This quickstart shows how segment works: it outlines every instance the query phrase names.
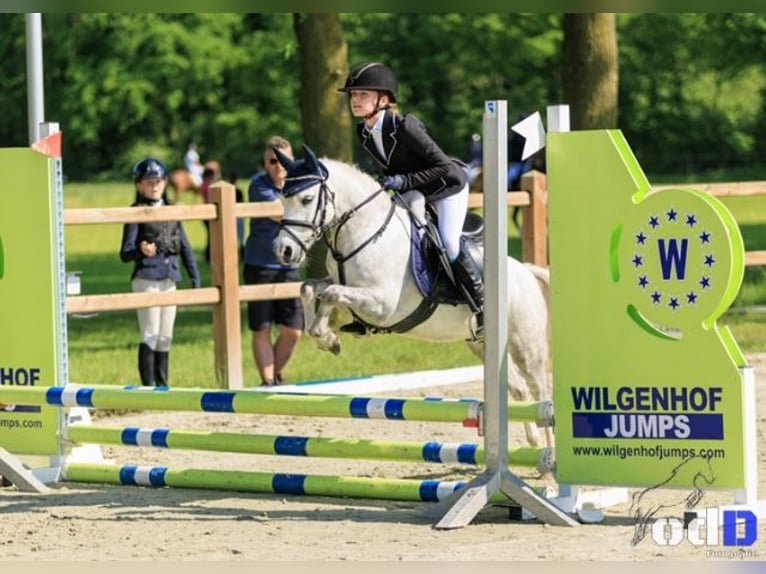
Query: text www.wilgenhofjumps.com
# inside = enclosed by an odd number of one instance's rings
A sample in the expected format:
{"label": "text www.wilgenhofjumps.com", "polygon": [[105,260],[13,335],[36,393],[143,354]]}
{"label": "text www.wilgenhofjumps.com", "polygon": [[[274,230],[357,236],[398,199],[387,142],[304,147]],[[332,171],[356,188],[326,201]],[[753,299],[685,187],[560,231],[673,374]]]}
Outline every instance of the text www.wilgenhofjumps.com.
{"label": "text www.wilgenhofjumps.com", "polygon": [[0,429],[17,430],[27,429],[34,428],[42,428],[43,425],[42,421],[34,420],[22,420],[22,421],[15,419],[0,419]]}
{"label": "text www.wilgenhofjumps.com", "polygon": [[671,458],[684,460],[697,457],[712,459],[721,459],[726,457],[726,449],[699,449],[684,447],[665,447],[658,445],[654,447],[648,447],[643,445],[630,447],[615,444],[608,446],[572,446],[572,453],[578,456],[617,457],[621,459],[632,458],[650,458],[659,460]]}

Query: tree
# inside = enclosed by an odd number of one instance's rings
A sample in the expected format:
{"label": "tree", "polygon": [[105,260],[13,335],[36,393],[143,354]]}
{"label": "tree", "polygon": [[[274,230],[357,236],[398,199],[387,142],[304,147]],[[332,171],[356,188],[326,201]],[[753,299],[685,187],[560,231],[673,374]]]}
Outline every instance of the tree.
{"label": "tree", "polygon": [[304,139],[317,154],[347,161],[352,161],[352,145],[350,125],[350,115],[346,107],[346,101],[336,89],[343,85],[348,69],[348,53],[339,13],[318,13],[304,14],[296,13],[293,18],[295,34],[297,39],[300,64],[300,95],[303,135]]}
{"label": "tree", "polygon": [[616,18],[614,13],[566,13],[563,19],[563,88],[565,100],[570,106],[571,122],[572,130],[617,128],[618,97],[618,68]]}
{"label": "tree", "polygon": [[766,74],[763,63],[766,52],[766,14],[653,14],[619,14],[618,19],[620,62],[620,90],[619,123],[642,165],[650,173],[672,174],[675,181],[687,176],[693,182],[700,172],[714,172],[703,178],[720,177],[720,170],[742,169],[741,175],[731,176],[740,179],[757,179],[766,149],[762,135],[766,126]]}
{"label": "tree", "polygon": [[[293,19],[300,60],[300,94],[303,134],[304,139],[318,155],[349,161],[353,160],[352,136],[350,125],[350,114],[346,108],[346,100],[336,91],[345,79],[348,69],[348,54],[339,14],[335,13],[319,13],[305,14],[295,13]],[[317,242],[311,250],[307,270],[308,277],[322,277],[328,275],[325,263],[328,248],[324,242]]]}
{"label": "tree", "polygon": [[[226,169],[248,176],[258,169],[256,148],[271,135],[282,134],[298,145],[304,140],[322,154],[353,160],[369,172],[378,169],[354,140],[348,122],[354,122],[336,88],[342,84],[348,65],[366,61],[386,62],[399,79],[399,111],[418,115],[445,152],[466,159],[471,135],[481,128],[484,100],[507,99],[510,119],[558,103],[570,103],[574,128],[620,128],[649,173],[689,173],[724,168],[758,169],[766,152],[763,135],[766,118],[766,15],[759,13],[708,13],[532,14],[509,13],[466,14],[370,13],[347,12],[339,14],[242,13],[45,13],[43,19],[46,119],[60,123],[64,136],[65,172],[68,179],[123,179],[138,158],[154,154],[176,168],[189,139],[198,142],[203,157],[220,159]],[[26,146],[25,14],[0,14],[0,143],[5,146]],[[619,96],[617,90],[616,46],[619,50]]]}

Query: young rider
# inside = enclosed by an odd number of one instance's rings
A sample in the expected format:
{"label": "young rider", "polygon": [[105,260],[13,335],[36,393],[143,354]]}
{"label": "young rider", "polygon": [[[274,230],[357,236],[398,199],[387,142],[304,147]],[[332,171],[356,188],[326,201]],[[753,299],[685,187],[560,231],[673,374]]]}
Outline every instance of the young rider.
{"label": "young rider", "polygon": [[[176,291],[177,283],[182,281],[180,266],[184,266],[194,288],[200,287],[200,277],[193,251],[181,221],[154,221],[143,223],[126,223],[123,227],[120,257],[123,262],[133,264],[131,283],[133,291],[147,293]],[[138,354],[138,369],[142,385],[149,386],[168,386],[169,376],[169,357],[177,309],[175,305],[145,307],[137,310],[140,335]],[[150,157],[140,161],[133,167],[133,178],[135,189],[135,200],[131,207],[158,207],[171,204],[165,193],[168,176],[165,166],[158,160]]]}
{"label": "young rider", "polygon": [[[462,244],[461,233],[468,206],[469,187],[464,169],[457,161],[447,156],[428,134],[425,126],[418,118],[410,114],[402,116],[394,110],[397,100],[397,81],[393,72],[382,63],[361,63],[351,70],[344,85],[339,91],[348,93],[350,108],[353,116],[362,120],[357,127],[357,135],[363,147],[377,163],[384,174],[379,180],[382,186],[399,193],[415,189],[421,192],[437,213],[439,234],[451,266],[455,280],[463,286],[470,299],[469,303],[476,316],[476,338],[483,337],[484,286],[481,271]],[[358,330],[347,325],[344,330],[354,332]]]}

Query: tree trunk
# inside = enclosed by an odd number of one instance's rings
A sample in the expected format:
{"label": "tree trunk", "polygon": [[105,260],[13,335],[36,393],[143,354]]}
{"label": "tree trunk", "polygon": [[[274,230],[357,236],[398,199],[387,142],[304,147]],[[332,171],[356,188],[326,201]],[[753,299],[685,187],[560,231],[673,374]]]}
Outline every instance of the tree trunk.
{"label": "tree trunk", "polygon": [[618,62],[616,20],[614,13],[565,13],[563,21],[563,90],[565,101],[570,107],[570,122],[572,130],[591,129],[608,129],[617,127],[618,97]]}
{"label": "tree trunk", "polygon": [[300,102],[302,115],[302,127],[305,141],[319,156],[323,155],[350,162],[353,156],[351,133],[351,118],[345,98],[336,90],[342,86],[348,71],[348,53],[338,13],[321,13],[301,14],[295,13],[293,19],[299,52],[301,88]]}
{"label": "tree trunk", "polygon": [[[299,50],[301,95],[300,100],[304,141],[320,157],[325,156],[352,162],[353,155],[350,112],[347,107],[346,98],[336,90],[342,86],[348,71],[348,53],[339,15],[335,13],[295,13],[293,19],[294,28]],[[306,275],[313,278],[327,276],[326,264],[327,248],[323,241],[318,241],[310,251]],[[300,154],[300,149],[295,149],[296,154]]]}
{"label": "tree trunk", "polygon": [[[293,25],[298,43],[301,67],[301,111],[304,141],[320,157],[325,156],[350,162],[353,157],[351,134],[351,115],[346,106],[346,99],[337,89],[342,86],[348,72],[348,51],[339,14],[297,14],[293,14]],[[327,247],[323,241],[318,241],[311,249],[306,274],[310,277],[324,277],[328,274],[325,262],[327,255]],[[295,153],[301,152],[296,148]]]}

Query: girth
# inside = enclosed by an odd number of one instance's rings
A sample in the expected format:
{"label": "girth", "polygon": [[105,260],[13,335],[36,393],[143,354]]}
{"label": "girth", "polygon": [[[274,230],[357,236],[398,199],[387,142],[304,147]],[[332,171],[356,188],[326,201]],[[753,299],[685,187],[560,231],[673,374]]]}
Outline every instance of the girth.
{"label": "girth", "polygon": [[362,319],[352,311],[353,318],[358,322],[364,325],[371,334],[403,333],[408,331],[427,320],[432,316],[439,304],[438,299],[432,296],[422,298],[420,303],[413,312],[400,321],[391,326],[383,327],[373,325]]}

